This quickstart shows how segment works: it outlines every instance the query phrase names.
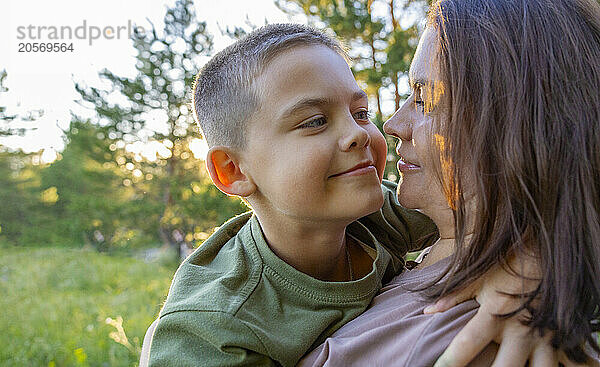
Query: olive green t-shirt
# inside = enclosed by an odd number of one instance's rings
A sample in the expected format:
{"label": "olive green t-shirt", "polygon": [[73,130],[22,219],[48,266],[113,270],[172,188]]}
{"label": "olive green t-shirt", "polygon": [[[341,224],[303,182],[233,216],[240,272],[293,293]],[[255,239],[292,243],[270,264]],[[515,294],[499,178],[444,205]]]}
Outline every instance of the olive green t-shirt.
{"label": "olive green t-shirt", "polygon": [[321,343],[337,329],[364,311],[384,282],[403,270],[404,264],[402,258],[406,252],[429,244],[429,241],[419,241],[436,230],[434,224],[422,214],[402,208],[396,201],[395,184],[386,181],[382,186],[386,197],[384,208],[347,226],[347,233],[376,251],[371,272],[360,279],[347,282],[328,282],[315,279],[295,269],[277,257],[268,247],[257,219],[252,213],[243,214],[227,222],[182,263],[175,275],[169,293],[150,343],[150,366],[294,366],[307,351]]}

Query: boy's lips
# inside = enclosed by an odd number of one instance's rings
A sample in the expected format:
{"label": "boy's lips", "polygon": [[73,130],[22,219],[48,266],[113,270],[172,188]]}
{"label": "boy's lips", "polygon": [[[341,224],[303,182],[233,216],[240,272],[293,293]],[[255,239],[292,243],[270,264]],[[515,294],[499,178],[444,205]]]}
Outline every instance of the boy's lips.
{"label": "boy's lips", "polygon": [[376,169],[373,162],[369,161],[365,161],[356,165],[349,169],[339,173],[330,176],[330,178],[344,176],[351,176],[367,174],[372,172],[376,173]]}

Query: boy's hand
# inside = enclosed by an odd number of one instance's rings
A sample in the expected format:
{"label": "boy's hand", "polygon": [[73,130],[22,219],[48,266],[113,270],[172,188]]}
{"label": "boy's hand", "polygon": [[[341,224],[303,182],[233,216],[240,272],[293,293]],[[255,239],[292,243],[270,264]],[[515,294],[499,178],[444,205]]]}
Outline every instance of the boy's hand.
{"label": "boy's hand", "polygon": [[456,336],[433,367],[465,366],[473,359],[492,341],[500,345],[493,367],[505,366],[524,366],[528,360],[531,367],[558,366],[559,361],[566,366],[577,366],[562,353],[554,349],[550,344],[551,332],[546,332],[543,338],[520,322],[527,313],[526,309],[506,320],[494,315],[509,313],[517,309],[522,303],[522,298],[508,296],[502,293],[522,294],[535,289],[539,282],[539,266],[534,260],[520,262],[510,261],[510,268],[525,276],[525,279],[497,265],[477,281],[461,291],[445,296],[433,305],[426,308],[424,313],[432,313],[444,311],[468,299],[476,298],[480,306],[476,314]]}

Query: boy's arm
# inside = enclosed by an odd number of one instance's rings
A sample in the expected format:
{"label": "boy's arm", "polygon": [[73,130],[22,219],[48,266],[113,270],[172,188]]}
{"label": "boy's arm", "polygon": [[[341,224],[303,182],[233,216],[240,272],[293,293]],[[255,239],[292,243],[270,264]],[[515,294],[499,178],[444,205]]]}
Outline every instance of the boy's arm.
{"label": "boy's arm", "polygon": [[382,185],[382,189],[384,197],[384,204],[380,210],[358,220],[370,230],[381,244],[397,259],[405,256],[407,252],[419,250],[431,245],[439,238],[437,228],[431,219],[416,210],[408,209],[401,206],[397,199],[396,192],[397,184],[391,181],[383,180]]}
{"label": "boy's arm", "polygon": [[222,312],[202,311],[185,311],[172,313],[161,317],[152,337],[150,348],[149,366],[217,366],[278,366],[279,364],[269,358],[263,344],[250,329],[241,322],[230,315]]}

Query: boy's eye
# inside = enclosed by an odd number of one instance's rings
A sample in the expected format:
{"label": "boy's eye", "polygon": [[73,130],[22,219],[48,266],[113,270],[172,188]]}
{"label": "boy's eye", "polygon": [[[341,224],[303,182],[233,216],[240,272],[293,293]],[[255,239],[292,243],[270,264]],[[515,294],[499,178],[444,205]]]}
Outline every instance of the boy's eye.
{"label": "boy's eye", "polygon": [[303,129],[308,128],[318,128],[324,126],[327,122],[325,118],[326,117],[319,117],[308,121],[299,126],[299,128]]}
{"label": "boy's eye", "polygon": [[370,112],[366,110],[362,110],[355,113],[354,116],[355,119],[365,121],[369,121],[369,120],[371,116]]}

